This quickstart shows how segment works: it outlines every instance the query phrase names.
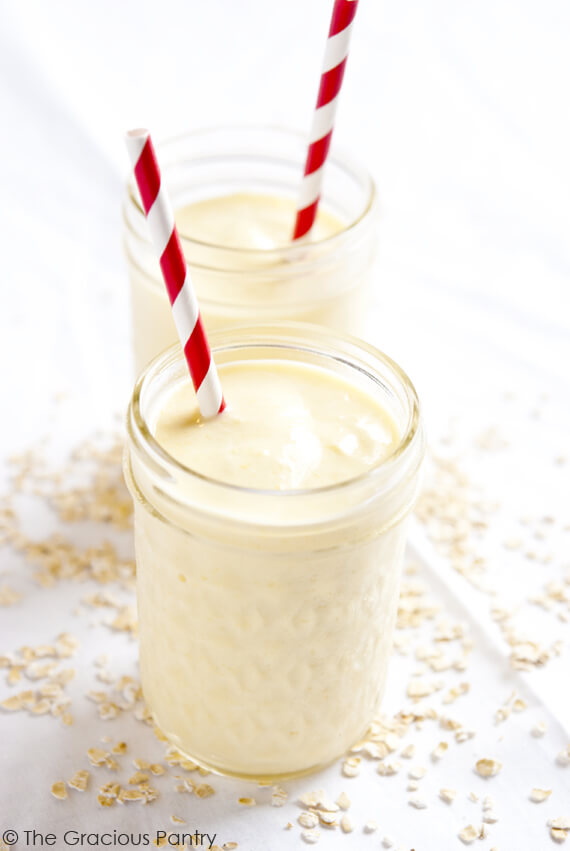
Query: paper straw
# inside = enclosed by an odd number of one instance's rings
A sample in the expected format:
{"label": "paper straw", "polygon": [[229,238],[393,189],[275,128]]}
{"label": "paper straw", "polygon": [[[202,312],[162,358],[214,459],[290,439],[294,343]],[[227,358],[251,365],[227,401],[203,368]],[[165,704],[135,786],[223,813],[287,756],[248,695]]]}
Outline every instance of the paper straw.
{"label": "paper straw", "polygon": [[311,129],[303,179],[298,204],[293,239],[298,239],[306,235],[311,229],[315,220],[321,192],[324,168],[330,145],[334,124],[334,120],[348,54],[349,42],[358,0],[335,0],[332,15],[326,47],[318,96]]}
{"label": "paper straw", "polygon": [[175,224],[173,211],[161,179],[160,171],[149,131],[145,129],[135,129],[127,133],[126,142],[154,247],[158,255],[163,277],[172,309],[173,317],[188,366],[202,416],[206,418],[212,417],[224,410],[225,404],[219,379],[202,323],[198,304]]}

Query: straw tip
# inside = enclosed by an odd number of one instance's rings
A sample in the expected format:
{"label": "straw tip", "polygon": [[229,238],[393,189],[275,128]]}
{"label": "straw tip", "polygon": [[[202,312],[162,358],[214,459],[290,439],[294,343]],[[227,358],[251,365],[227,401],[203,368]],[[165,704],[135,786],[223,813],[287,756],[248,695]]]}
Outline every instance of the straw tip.
{"label": "straw tip", "polygon": [[148,130],[144,128],[136,128],[126,132],[124,139],[128,153],[133,164],[135,166],[145,147],[149,142],[150,138],[150,134]]}
{"label": "straw tip", "polygon": [[135,128],[127,131],[126,136],[127,139],[136,139],[145,138],[149,136],[149,131],[145,128]]}

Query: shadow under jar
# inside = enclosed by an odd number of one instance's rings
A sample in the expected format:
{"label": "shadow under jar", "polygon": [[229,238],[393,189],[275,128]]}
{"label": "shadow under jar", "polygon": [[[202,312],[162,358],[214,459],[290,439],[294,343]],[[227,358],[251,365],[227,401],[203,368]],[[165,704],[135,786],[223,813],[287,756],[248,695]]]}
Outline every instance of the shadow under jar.
{"label": "shadow under jar", "polygon": [[[146,702],[167,738],[191,759],[215,772],[266,781],[302,774],[330,763],[363,736],[380,704],[391,650],[408,516],[416,498],[425,446],[416,392],[404,372],[381,352],[351,337],[304,324],[278,323],[225,330],[211,336],[212,349],[224,386],[224,369],[269,369],[272,376],[282,369],[321,371],[320,390],[329,382],[333,391],[330,418],[334,420],[339,391],[348,386],[390,417],[396,438],[385,458],[354,477],[327,486],[286,490],[257,489],[224,482],[183,465],[157,440],[158,424],[170,397],[188,383],[187,367],[176,346],[156,358],[137,381],[129,408],[125,475],[135,502],[135,530],[141,678]],[[224,440],[215,440],[215,450],[224,460]]]}
{"label": "shadow under jar", "polygon": [[[371,272],[377,242],[378,206],[374,183],[367,172],[333,147],[329,155],[316,227],[306,240],[291,242],[297,196],[300,188],[306,150],[306,136],[284,129],[265,127],[222,127],[190,133],[157,145],[157,154],[178,224],[179,233],[207,330],[254,321],[294,320],[312,322],[361,336],[365,335]],[[157,354],[178,340],[160,271],[134,181],[130,178],[123,207],[124,241],[130,279],[134,352],[137,374]],[[233,228],[216,227],[216,216],[211,216],[213,227],[203,230],[205,216],[185,217],[184,211],[199,203],[220,201],[220,220],[225,217],[223,199],[263,198],[270,205],[236,210]]]}

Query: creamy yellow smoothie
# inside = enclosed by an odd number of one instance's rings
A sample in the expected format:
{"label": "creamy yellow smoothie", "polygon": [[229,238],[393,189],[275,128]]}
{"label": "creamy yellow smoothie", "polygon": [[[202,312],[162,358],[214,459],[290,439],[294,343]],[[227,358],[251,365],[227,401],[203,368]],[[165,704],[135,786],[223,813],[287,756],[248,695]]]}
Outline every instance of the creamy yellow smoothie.
{"label": "creamy yellow smoothie", "polygon": [[267,490],[289,490],[326,487],[346,480],[365,472],[391,454],[400,439],[396,425],[388,412],[372,398],[346,381],[321,368],[283,361],[256,360],[222,365],[220,377],[228,403],[223,415],[205,421],[198,412],[194,391],[189,382],[178,388],[166,401],[156,426],[156,438],[160,445],[179,462],[194,471],[228,484]]}
{"label": "creamy yellow smoothie", "polygon": [[[175,218],[207,331],[254,321],[294,320],[311,322],[365,336],[372,271],[377,239],[377,206],[372,179],[349,161],[332,153],[327,164],[326,182],[315,225],[307,238],[295,243],[291,241],[306,145],[304,137],[285,131],[267,129],[254,131],[222,130],[188,135],[159,147],[158,154],[174,211]],[[124,206],[124,240],[130,280],[134,356],[137,375],[153,357],[178,340],[160,271],[135,187],[130,182]]]}
{"label": "creamy yellow smoothie", "polygon": [[[296,213],[295,199],[266,194],[241,192],[206,199],[183,206],[176,211],[175,218],[178,229],[182,234],[191,235],[193,239],[213,246],[218,245],[237,249],[267,251],[289,247]],[[340,232],[345,225],[342,219],[324,208],[319,208],[314,226],[307,236],[306,242],[312,243],[326,239]],[[275,262],[269,257],[258,254],[253,262],[259,264]]]}
{"label": "creamy yellow smoothie", "polygon": [[[238,357],[235,351],[216,357],[227,409],[207,422],[200,417],[189,381],[175,352],[169,353],[142,378],[130,414],[130,439],[126,460],[127,478],[134,496],[141,674],[145,698],[163,732],[190,758],[219,772],[263,779],[291,776],[330,762],[363,735],[380,703],[391,646],[407,517],[415,495],[423,447],[416,411],[403,414],[375,381],[329,357],[291,356],[290,345],[268,349],[242,347]],[[152,464],[141,450],[135,412],[145,395]],[[158,482],[154,473],[163,460],[166,475]],[[158,397],[143,387],[158,380]]]}
{"label": "creamy yellow smoothie", "polygon": [[[291,254],[290,238],[295,217],[294,199],[253,193],[238,193],[198,201],[175,210],[175,219],[181,238],[188,237],[192,245],[198,244],[199,262],[193,263],[191,249],[187,254],[207,331],[259,318],[284,318],[318,323],[356,332],[360,330],[364,290],[349,280],[341,285],[334,270],[329,270],[329,279],[315,272],[311,281],[304,284],[302,292],[295,284],[296,264],[302,264],[307,245],[317,245],[341,232],[344,226],[342,220],[325,209],[320,209],[314,226],[304,243]],[[158,353],[177,341],[177,334],[163,283],[134,273],[131,280],[131,294],[136,368],[138,372]],[[211,297],[221,276],[234,276],[239,301],[247,300],[247,310],[232,302],[231,287],[228,301],[214,302]],[[224,262],[220,248],[234,250],[232,270],[216,271]],[[322,289],[307,293],[306,285]]]}

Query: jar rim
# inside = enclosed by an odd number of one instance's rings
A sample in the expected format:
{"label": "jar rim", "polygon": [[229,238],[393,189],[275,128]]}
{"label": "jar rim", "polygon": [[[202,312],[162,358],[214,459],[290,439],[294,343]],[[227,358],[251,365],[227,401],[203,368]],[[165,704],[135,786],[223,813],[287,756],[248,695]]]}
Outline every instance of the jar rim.
{"label": "jar rim", "polygon": [[[301,251],[305,254],[309,251],[316,252],[324,248],[333,251],[340,242],[355,231],[375,207],[377,202],[377,191],[375,183],[371,175],[353,160],[351,156],[332,142],[327,159],[327,166],[334,165],[344,171],[357,176],[368,189],[368,196],[363,208],[355,219],[347,223],[337,232],[310,242],[300,240],[269,248],[252,248],[233,246],[197,239],[179,230],[179,236],[183,245],[194,246],[198,249],[214,251],[220,256],[241,258],[254,257],[275,258],[275,262],[280,263]],[[201,137],[216,133],[259,133],[274,132],[307,144],[307,133],[276,124],[243,123],[245,124],[212,125],[156,141],[156,147],[161,161],[161,152],[187,140],[197,140]],[[145,216],[133,175],[130,174],[126,184],[127,202],[135,209],[137,218],[143,221]],[[124,206],[123,213],[124,224],[129,227],[128,217]],[[207,266],[198,265],[202,268],[218,268]],[[300,181],[303,174],[300,170]]]}
{"label": "jar rim", "polygon": [[[285,500],[302,496],[308,498],[343,492],[386,474],[401,458],[419,444],[423,449],[423,437],[419,399],[414,386],[404,370],[388,356],[375,347],[353,336],[330,331],[319,326],[301,322],[277,321],[269,324],[260,322],[218,330],[209,337],[213,357],[219,352],[256,347],[290,349],[315,355],[324,355],[367,374],[374,381],[379,382],[362,363],[354,363],[355,357],[359,352],[382,364],[396,380],[402,390],[409,408],[407,422],[398,443],[391,452],[368,469],[352,477],[324,486],[283,490],[257,488],[230,483],[199,472],[183,464],[164,449],[154,436],[141,407],[141,397],[145,389],[166,369],[182,363],[187,368],[179,345],[175,344],[154,358],[141,373],[135,384],[127,413],[127,433],[134,446],[142,449],[162,470],[228,493]],[[349,351],[331,351],[331,342]],[[420,465],[424,452],[418,452],[419,456],[414,470]]]}

